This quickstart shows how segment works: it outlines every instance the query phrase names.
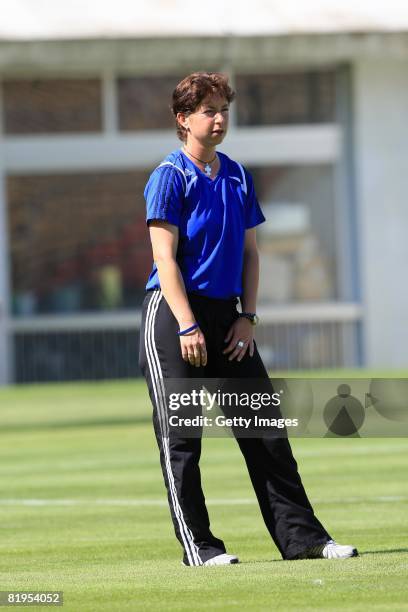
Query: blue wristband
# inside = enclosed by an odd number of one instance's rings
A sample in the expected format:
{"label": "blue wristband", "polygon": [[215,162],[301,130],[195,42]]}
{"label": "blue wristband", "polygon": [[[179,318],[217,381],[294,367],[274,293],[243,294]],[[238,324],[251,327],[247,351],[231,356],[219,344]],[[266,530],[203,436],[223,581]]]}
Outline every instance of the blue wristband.
{"label": "blue wristband", "polygon": [[199,326],[196,322],[195,324],[188,328],[184,330],[179,330],[177,333],[178,336],[182,336],[185,335],[190,332],[199,327]]}

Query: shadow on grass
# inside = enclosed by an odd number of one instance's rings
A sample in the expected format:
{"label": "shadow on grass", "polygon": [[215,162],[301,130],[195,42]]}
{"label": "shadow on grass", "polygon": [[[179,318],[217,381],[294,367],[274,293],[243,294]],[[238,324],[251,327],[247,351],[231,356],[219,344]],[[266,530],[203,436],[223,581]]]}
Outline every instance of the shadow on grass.
{"label": "shadow on grass", "polygon": [[401,553],[408,553],[408,548],[400,548],[398,549],[394,549],[374,550],[366,550],[362,552],[360,552],[361,557],[362,556],[370,554],[380,554]]}
{"label": "shadow on grass", "polygon": [[[400,548],[396,549],[372,550],[359,551],[359,555],[356,557],[351,558],[357,559],[364,556],[374,554],[389,554],[404,553],[408,553],[408,548]],[[281,563],[288,561],[320,561],[325,559],[293,559],[289,560],[281,559],[269,559],[243,561],[242,563],[249,564]]]}
{"label": "shadow on grass", "polygon": [[289,561],[290,560],[280,559],[276,559],[266,558],[268,559],[256,560],[245,560],[240,562],[240,564],[250,565],[255,564],[260,564],[277,563],[281,563]]}
{"label": "shadow on grass", "polygon": [[[241,560],[237,566],[248,565],[270,564],[277,563],[297,562],[304,561],[328,561],[325,559],[320,558],[306,559],[291,559],[287,560],[282,558],[276,559],[267,558],[265,559]],[[359,552],[359,555],[355,557],[350,557],[350,559],[358,559],[366,555],[373,554],[401,553],[408,553],[408,548],[400,548],[398,549],[393,549],[377,550],[373,551],[367,550],[363,552]],[[331,561],[340,561],[335,559],[331,559]]]}

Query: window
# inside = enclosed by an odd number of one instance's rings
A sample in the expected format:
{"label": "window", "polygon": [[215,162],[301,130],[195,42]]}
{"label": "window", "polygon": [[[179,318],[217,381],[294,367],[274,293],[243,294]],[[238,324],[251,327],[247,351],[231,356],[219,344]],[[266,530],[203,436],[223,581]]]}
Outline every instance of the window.
{"label": "window", "polygon": [[335,71],[305,71],[289,73],[236,75],[237,101],[237,121],[239,126],[314,123],[333,122],[335,113]]}
{"label": "window", "polygon": [[143,130],[172,129],[174,125],[174,121],[171,110],[172,93],[176,85],[185,75],[154,77],[122,78],[118,79],[119,107],[119,121],[120,129],[124,131]]}
{"label": "window", "polygon": [[330,165],[320,166],[292,166],[254,167],[250,168],[254,180],[259,201],[267,221],[258,227],[261,272],[259,294],[260,303],[284,303],[298,301],[325,301],[337,298],[336,283],[336,262],[333,169]]}
{"label": "window", "polygon": [[145,221],[143,190],[148,177],[147,171],[113,173],[37,176],[12,176],[7,179],[12,271],[13,312],[17,315],[32,315],[40,313],[57,313],[90,310],[109,310],[140,305],[147,277],[152,265],[151,249]]}
{"label": "window", "polygon": [[101,86],[100,81],[96,79],[48,79],[42,78],[26,80],[4,80],[3,85],[4,129],[6,134],[26,134],[80,132],[100,132],[102,127]]}

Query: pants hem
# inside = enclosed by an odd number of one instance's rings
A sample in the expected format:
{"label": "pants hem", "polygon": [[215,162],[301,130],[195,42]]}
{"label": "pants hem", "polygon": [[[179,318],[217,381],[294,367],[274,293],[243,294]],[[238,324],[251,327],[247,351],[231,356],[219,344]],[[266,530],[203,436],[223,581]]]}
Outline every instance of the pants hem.
{"label": "pants hem", "polygon": [[284,556],[283,555],[284,560],[297,560],[298,555],[305,553],[308,549],[325,544],[327,543],[330,538],[326,536],[325,538],[311,540],[306,543],[302,543],[302,545],[298,545],[289,547],[288,548]]}

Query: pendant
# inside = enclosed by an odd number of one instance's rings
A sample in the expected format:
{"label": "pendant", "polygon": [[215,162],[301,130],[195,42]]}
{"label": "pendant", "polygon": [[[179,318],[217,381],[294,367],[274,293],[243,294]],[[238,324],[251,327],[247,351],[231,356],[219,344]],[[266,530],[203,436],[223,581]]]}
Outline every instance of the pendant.
{"label": "pendant", "polygon": [[204,168],[205,173],[209,178],[211,175],[211,171],[212,173],[211,166],[207,163]]}

